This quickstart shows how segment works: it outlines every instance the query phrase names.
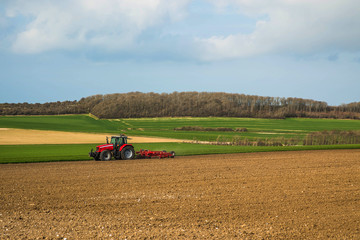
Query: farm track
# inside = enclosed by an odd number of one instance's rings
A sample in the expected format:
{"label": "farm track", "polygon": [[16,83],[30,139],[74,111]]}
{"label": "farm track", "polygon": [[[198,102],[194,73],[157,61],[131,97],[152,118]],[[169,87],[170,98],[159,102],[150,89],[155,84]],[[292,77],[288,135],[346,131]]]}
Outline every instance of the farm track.
{"label": "farm track", "polygon": [[173,159],[156,159],[102,162],[66,162],[0,165],[0,239],[96,239],[153,239],[176,238],[189,239],[193,238],[208,239],[222,238],[231,239],[360,239],[360,150],[346,150],[283,152],[236,154],[181,157]]}

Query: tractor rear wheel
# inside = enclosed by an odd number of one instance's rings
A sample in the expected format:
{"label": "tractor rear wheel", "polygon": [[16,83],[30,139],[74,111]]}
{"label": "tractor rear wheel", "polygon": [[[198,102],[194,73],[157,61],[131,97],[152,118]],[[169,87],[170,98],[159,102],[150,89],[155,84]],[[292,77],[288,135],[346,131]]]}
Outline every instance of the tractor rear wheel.
{"label": "tractor rear wheel", "polygon": [[105,149],[102,153],[101,151],[100,158],[102,161],[107,161],[111,160],[112,156],[110,151],[106,150]]}
{"label": "tractor rear wheel", "polygon": [[135,156],[135,152],[133,147],[127,146],[123,148],[121,152],[121,159],[124,160],[133,159]]}

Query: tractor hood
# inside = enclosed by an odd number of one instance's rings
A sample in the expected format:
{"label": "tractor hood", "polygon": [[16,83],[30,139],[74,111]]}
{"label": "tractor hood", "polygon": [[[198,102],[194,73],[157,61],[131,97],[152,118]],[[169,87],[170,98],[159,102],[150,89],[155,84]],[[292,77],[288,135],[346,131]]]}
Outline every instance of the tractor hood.
{"label": "tractor hood", "polygon": [[113,150],[113,144],[102,144],[104,145],[99,145],[96,147],[96,151],[100,151],[100,152],[104,150]]}

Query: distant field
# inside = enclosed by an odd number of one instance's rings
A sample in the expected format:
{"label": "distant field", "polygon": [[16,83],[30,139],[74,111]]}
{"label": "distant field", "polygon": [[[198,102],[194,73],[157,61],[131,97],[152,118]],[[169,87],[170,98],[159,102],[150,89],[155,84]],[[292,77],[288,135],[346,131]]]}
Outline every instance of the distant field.
{"label": "distant field", "polygon": [[[92,160],[92,158],[88,157],[88,152],[90,152],[91,148],[95,149],[95,146],[100,144],[64,144],[42,145],[0,145],[0,163],[14,163],[37,162],[66,161],[71,161]],[[141,149],[150,149],[156,151],[158,150],[175,151],[177,156],[203,155],[212,154],[242,153],[261,152],[286,151],[311,150],[344,149],[356,149],[360,148],[360,144],[348,145],[335,145],[313,146],[295,146],[271,147],[232,146],[208,145],[199,144],[179,143],[135,143],[134,146],[137,152]]]}
{"label": "distant field", "polygon": [[[16,128],[46,130],[68,131],[73,132],[105,133],[123,133],[136,136],[152,136],[191,140],[210,141],[215,141],[219,135],[230,138],[236,135],[249,139],[260,138],[264,139],[278,137],[290,138],[296,136],[303,137],[310,132],[328,130],[360,130],[360,120],[315,119],[302,119],[300,118],[280,119],[224,118],[145,118],[135,119],[97,120],[92,118],[87,115],[61,115],[59,116],[5,116],[0,117],[0,128]],[[209,132],[187,131],[174,131],[175,128],[185,126],[217,127],[240,128],[247,128],[248,132],[241,133],[231,132]]]}
{"label": "distant field", "polygon": [[[110,137],[113,134],[101,133],[95,133],[73,132],[56,131],[42,130],[24,129],[4,128],[0,128],[0,145],[16,145],[39,144],[84,144],[104,142],[106,141],[106,136]],[[140,136],[132,136],[128,139],[133,143],[140,143],[163,142],[183,142],[183,140],[179,140],[167,138],[152,137]]]}
{"label": "distant field", "polygon": [[[119,134],[124,133],[130,136],[149,136],[170,138],[187,140],[216,141],[219,135],[230,138],[234,136],[251,139],[259,138],[264,139],[278,137],[290,138],[295,137],[303,137],[309,132],[328,130],[360,130],[360,120],[308,119],[301,119],[297,118],[281,120],[271,119],[227,118],[149,118],[134,119],[97,120],[87,115],[61,115],[59,116],[0,116],[0,128],[7,128],[30,129],[75,132]],[[26,145],[18,146],[12,145],[0,146],[0,163],[55,161],[90,160],[87,153],[97,144],[69,144],[53,145],[49,137],[49,144],[43,145]],[[348,145],[316,146],[299,146],[263,147],[241,146],[227,146],[205,145],[185,143],[138,143],[134,144],[136,150],[143,149],[175,151],[177,155],[217,154],[274,151],[303,150],[355,148],[360,148],[360,144]],[[237,128],[247,128],[249,132],[225,132],[177,131],[173,129],[184,126],[218,127]],[[104,144],[105,139],[98,144]]]}
{"label": "distant field", "polygon": [[[219,135],[230,138],[237,135],[251,139],[258,138],[267,138],[282,137],[289,138],[297,136],[303,137],[310,132],[328,130],[360,130],[360,120],[346,120],[324,119],[303,119],[299,118],[279,119],[262,119],[240,118],[211,118],[152,118],[142,119],[121,119],[120,122],[127,125],[132,130],[126,130],[133,135],[143,135],[160,136],[172,138],[197,140],[206,141],[215,141]],[[208,132],[186,131],[173,131],[174,128],[184,126],[220,127],[233,128],[247,128],[248,132],[237,133],[235,132]]]}
{"label": "distant field", "polygon": [[118,132],[124,127],[119,124],[115,124],[110,121],[106,120],[97,120],[92,118],[87,115],[59,115],[55,116],[0,116],[0,128],[14,128],[25,129],[48,130],[78,132],[103,133],[113,133]]}

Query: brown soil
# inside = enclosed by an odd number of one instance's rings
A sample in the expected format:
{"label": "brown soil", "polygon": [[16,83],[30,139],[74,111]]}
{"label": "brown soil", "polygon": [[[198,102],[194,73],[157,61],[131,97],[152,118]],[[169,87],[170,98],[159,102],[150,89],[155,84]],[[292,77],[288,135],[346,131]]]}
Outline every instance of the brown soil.
{"label": "brown soil", "polygon": [[156,159],[101,162],[70,162],[0,165],[0,239],[35,239],[39,238],[54,239],[176,239],[220,239],[360,239],[360,150],[346,150],[260,153],[180,157],[173,159]]}
{"label": "brown soil", "polygon": [[[70,144],[93,143],[101,143],[106,141],[106,136],[111,136],[111,134],[104,133],[100,134],[83,133],[75,132],[50,131],[36,130],[15,129],[9,128],[0,128],[0,145],[35,144]],[[134,137],[136,136],[130,138],[131,143],[137,143],[160,142],[182,142],[182,140],[164,138],[144,137]]]}

